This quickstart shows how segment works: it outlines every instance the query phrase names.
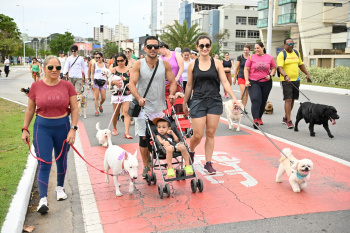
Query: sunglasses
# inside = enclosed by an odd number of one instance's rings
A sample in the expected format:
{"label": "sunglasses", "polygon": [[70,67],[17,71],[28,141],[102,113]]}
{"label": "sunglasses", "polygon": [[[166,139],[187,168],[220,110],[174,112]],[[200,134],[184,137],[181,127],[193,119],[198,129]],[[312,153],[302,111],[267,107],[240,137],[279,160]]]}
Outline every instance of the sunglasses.
{"label": "sunglasses", "polygon": [[294,46],[294,43],[288,43],[285,45],[290,46]]}
{"label": "sunglasses", "polygon": [[102,57],[95,57],[95,59],[100,59]]}
{"label": "sunglasses", "polygon": [[131,51],[125,51],[125,53],[131,53]]}
{"label": "sunglasses", "polygon": [[203,47],[210,48],[211,46],[211,44],[207,44],[203,45],[205,44],[201,44],[197,46],[201,49],[205,48]]}
{"label": "sunglasses", "polygon": [[[54,68],[54,66],[50,65],[48,67],[47,65],[48,70],[52,71]],[[56,70],[61,70],[61,66],[55,66]]]}
{"label": "sunglasses", "polygon": [[76,50],[71,50],[71,52],[76,52]]}
{"label": "sunglasses", "polygon": [[126,61],[124,59],[122,60],[116,60],[117,62],[118,63]]}
{"label": "sunglasses", "polygon": [[147,49],[151,50],[154,46],[154,49],[159,49],[159,45],[153,44],[149,44],[151,45],[146,45]]}

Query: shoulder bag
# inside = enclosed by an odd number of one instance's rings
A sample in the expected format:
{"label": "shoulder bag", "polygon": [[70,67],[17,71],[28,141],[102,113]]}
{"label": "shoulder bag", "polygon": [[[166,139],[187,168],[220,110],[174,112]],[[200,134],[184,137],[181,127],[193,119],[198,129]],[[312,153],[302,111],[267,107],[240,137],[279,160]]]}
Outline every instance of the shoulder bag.
{"label": "shoulder bag", "polygon": [[[141,110],[141,106],[139,104],[137,99],[135,98],[133,98],[129,105],[129,109],[128,112],[129,116],[134,117],[138,117],[139,114]],[[158,59],[157,62],[157,63],[154,71],[152,75],[151,79],[148,84],[147,88],[144,94],[143,98],[145,98],[147,94],[154,77],[158,67],[159,61]]]}

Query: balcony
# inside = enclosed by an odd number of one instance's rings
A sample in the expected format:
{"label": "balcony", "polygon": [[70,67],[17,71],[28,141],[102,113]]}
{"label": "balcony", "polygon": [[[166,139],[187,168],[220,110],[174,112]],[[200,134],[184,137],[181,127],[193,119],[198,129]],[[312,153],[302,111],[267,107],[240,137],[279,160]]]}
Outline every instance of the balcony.
{"label": "balcony", "polygon": [[278,0],[278,5],[283,5],[289,3],[295,3],[298,1],[296,0]]}
{"label": "balcony", "polygon": [[294,13],[288,13],[290,14],[286,14],[280,15],[278,17],[278,25],[292,23],[296,23],[296,14]]}
{"label": "balcony", "polygon": [[263,19],[258,19],[257,27],[260,28],[267,27],[268,25],[268,18],[261,18]]}
{"label": "balcony", "polygon": [[268,9],[269,5],[269,0],[261,0],[263,1],[259,1],[258,4],[258,12],[259,10]]}

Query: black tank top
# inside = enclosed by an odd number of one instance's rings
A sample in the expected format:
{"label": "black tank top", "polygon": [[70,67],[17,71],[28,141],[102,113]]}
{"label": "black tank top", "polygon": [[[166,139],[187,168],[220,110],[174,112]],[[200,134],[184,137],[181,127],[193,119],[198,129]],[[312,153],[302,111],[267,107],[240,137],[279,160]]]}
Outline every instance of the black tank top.
{"label": "black tank top", "polygon": [[198,99],[209,98],[221,100],[220,89],[220,80],[216,69],[214,60],[211,57],[211,65],[209,69],[210,70],[204,71],[200,70],[199,67],[199,59],[197,58],[194,65],[193,72],[193,93],[192,100]]}
{"label": "black tank top", "polygon": [[226,68],[231,68],[232,66],[231,60],[229,59],[228,61],[224,60],[223,61],[223,67]]}

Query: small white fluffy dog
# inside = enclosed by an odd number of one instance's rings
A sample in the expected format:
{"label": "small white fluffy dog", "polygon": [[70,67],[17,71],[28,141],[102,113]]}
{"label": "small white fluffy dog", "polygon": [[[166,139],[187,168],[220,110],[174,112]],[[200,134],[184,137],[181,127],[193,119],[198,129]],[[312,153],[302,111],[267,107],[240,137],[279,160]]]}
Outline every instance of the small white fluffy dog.
{"label": "small white fluffy dog", "polygon": [[114,91],[118,91],[118,90],[122,91],[124,86],[122,80],[122,78],[113,74],[112,73],[109,69],[105,68],[103,68],[101,72],[102,76],[107,78],[108,82],[108,89],[110,89],[111,83],[113,81],[119,81],[119,83],[118,85],[114,85],[113,90]]}
{"label": "small white fluffy dog", "polygon": [[[229,130],[234,129],[233,121],[237,121],[237,127],[236,131],[240,131],[240,125],[241,119],[243,115],[239,109],[238,108],[234,108],[232,100],[230,100],[223,103],[223,104],[229,124]],[[243,111],[244,109],[244,107],[241,100],[239,100],[237,101],[240,103],[240,107]]]}
{"label": "small white fluffy dog", "polygon": [[[283,152],[288,158],[288,159],[282,154],[281,153],[280,163],[276,177],[276,181],[277,183],[281,183],[283,174],[286,172],[289,177],[289,182],[294,192],[299,192],[307,187],[307,183],[310,178],[310,172],[313,168],[313,164],[311,160],[310,159],[306,159],[298,160],[292,155],[292,152],[290,148],[285,148],[284,150],[283,148]],[[291,161],[293,161],[293,165],[291,166],[290,160]]]}
{"label": "small white fluffy dog", "polygon": [[[104,170],[107,174],[110,168],[111,168],[113,174],[113,178],[115,186],[116,192],[116,196],[122,196],[122,193],[120,192],[118,178],[121,175],[126,174],[129,179],[129,194],[133,193],[134,189],[134,181],[138,176],[138,169],[137,150],[133,155],[120,147],[116,145],[112,145],[111,137],[109,133],[108,140],[108,148],[105,153],[104,164]],[[109,183],[109,175],[106,174],[106,180],[105,178],[106,183]]]}
{"label": "small white fluffy dog", "polygon": [[99,121],[96,125],[96,131],[97,129],[96,137],[99,143],[100,144],[104,147],[108,147],[108,135],[111,135],[111,131],[109,129],[105,129],[101,130],[100,126],[100,122]]}

